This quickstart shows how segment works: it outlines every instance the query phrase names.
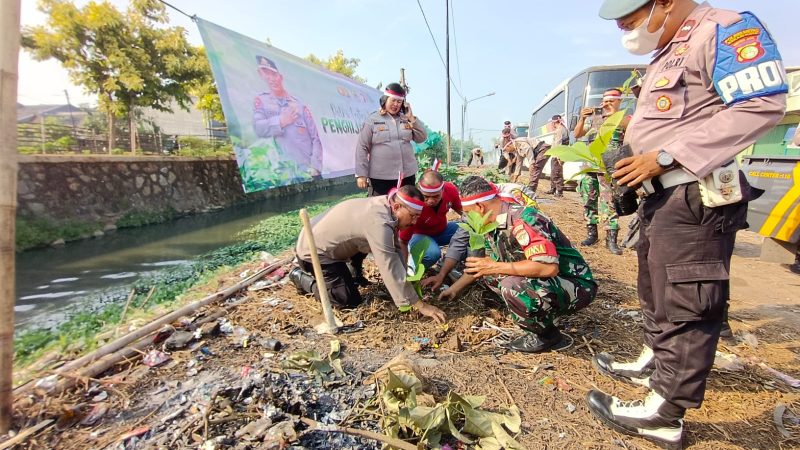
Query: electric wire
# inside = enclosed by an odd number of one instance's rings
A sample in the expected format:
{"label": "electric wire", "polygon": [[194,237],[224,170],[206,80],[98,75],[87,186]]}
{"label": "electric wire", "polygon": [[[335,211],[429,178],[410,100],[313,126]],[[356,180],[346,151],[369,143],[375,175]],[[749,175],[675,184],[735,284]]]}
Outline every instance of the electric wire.
{"label": "electric wire", "polygon": [[454,43],[456,58],[456,63],[458,78],[458,84],[460,89],[463,90],[463,86],[460,67],[460,60],[459,56],[458,43],[456,29],[454,11],[453,0],[450,0],[450,18],[453,30],[453,35]]}
{"label": "electric wire", "polygon": [[[441,62],[446,70],[446,64],[439,48],[428,21],[423,8],[421,4],[420,0],[417,0],[418,5],[434,45],[436,49]],[[459,89],[455,84],[451,77],[450,82],[451,86],[455,89],[459,97],[463,100],[464,98]]]}

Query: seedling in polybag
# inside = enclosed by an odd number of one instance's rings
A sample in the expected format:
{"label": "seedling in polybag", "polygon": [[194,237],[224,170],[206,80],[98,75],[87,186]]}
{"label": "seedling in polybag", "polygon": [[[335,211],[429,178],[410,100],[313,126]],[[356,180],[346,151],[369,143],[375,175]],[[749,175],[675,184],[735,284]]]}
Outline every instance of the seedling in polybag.
{"label": "seedling in polybag", "polygon": [[420,299],[423,297],[420,282],[425,272],[425,268],[422,262],[424,256],[430,244],[429,238],[424,238],[417,241],[410,249],[410,258],[413,263],[408,265],[407,270],[407,276],[406,281],[411,282]]}
{"label": "seedling in polybag", "polygon": [[486,215],[482,216],[477,212],[471,211],[466,214],[466,223],[458,223],[458,226],[465,230],[469,233],[469,244],[471,250],[480,250],[485,248],[485,235],[495,230],[498,225],[496,221],[489,221],[489,218],[492,212],[487,212]]}

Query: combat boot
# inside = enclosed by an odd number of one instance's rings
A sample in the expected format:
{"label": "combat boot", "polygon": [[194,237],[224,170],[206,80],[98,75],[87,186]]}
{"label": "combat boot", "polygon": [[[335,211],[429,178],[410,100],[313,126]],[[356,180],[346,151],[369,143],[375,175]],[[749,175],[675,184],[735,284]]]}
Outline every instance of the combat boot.
{"label": "combat boot", "polygon": [[598,238],[598,228],[596,224],[588,224],[587,227],[587,235],[588,235],[586,239],[579,244],[585,246],[589,246],[593,245],[597,242]]}
{"label": "combat boot", "polygon": [[313,293],[316,282],[315,278],[301,269],[300,267],[296,267],[290,271],[289,276],[290,279],[296,288],[299,294],[303,295]]}
{"label": "combat boot", "polygon": [[799,248],[797,254],[796,252],[795,262],[792,264],[783,264],[783,266],[793,273],[798,274],[800,274],[800,250]]}
{"label": "combat boot", "polygon": [[618,229],[607,230],[606,241],[606,245],[609,251],[613,254],[618,255],[622,255],[623,251],[619,248],[617,243],[618,239]]}
{"label": "combat boot", "polygon": [[512,341],[508,344],[507,348],[514,351],[529,353],[540,353],[548,350],[558,345],[562,341],[563,336],[559,330],[554,326],[550,326],[540,333],[535,333],[529,332],[518,338]]}
{"label": "combat boot", "polygon": [[664,448],[672,450],[682,450],[683,418],[686,410],[667,401],[653,390],[645,399],[631,402],[623,402],[618,398],[596,390],[590,390],[587,396],[588,409],[604,424],[619,432],[649,440]]}
{"label": "combat boot", "polygon": [[726,300],[725,305],[723,311],[723,318],[721,327],[720,332],[720,338],[733,345],[735,345],[733,333],[729,323],[728,313],[729,309],[729,301]]}
{"label": "combat boot", "polygon": [[644,345],[642,351],[636,361],[626,363],[616,362],[613,356],[604,352],[595,355],[592,359],[593,366],[600,373],[618,380],[637,385],[649,387],[649,378],[653,371],[655,362],[653,350]]}

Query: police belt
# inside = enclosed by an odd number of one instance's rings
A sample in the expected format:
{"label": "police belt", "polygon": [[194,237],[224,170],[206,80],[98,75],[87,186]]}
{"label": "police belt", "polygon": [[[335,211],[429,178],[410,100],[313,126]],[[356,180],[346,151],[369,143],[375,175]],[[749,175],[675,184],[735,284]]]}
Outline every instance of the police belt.
{"label": "police belt", "polygon": [[697,178],[682,169],[678,168],[669,171],[657,177],[643,181],[641,187],[644,194],[646,196],[662,191],[668,188],[688,183],[697,182]]}

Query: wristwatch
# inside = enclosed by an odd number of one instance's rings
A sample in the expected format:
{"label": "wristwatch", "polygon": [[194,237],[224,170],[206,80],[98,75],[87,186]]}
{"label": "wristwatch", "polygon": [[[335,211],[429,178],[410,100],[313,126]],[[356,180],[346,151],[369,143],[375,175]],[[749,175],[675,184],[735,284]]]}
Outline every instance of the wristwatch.
{"label": "wristwatch", "polygon": [[677,165],[675,160],[673,156],[667,152],[663,150],[659,150],[657,157],[656,156],[656,161],[660,167],[666,170],[672,169]]}

